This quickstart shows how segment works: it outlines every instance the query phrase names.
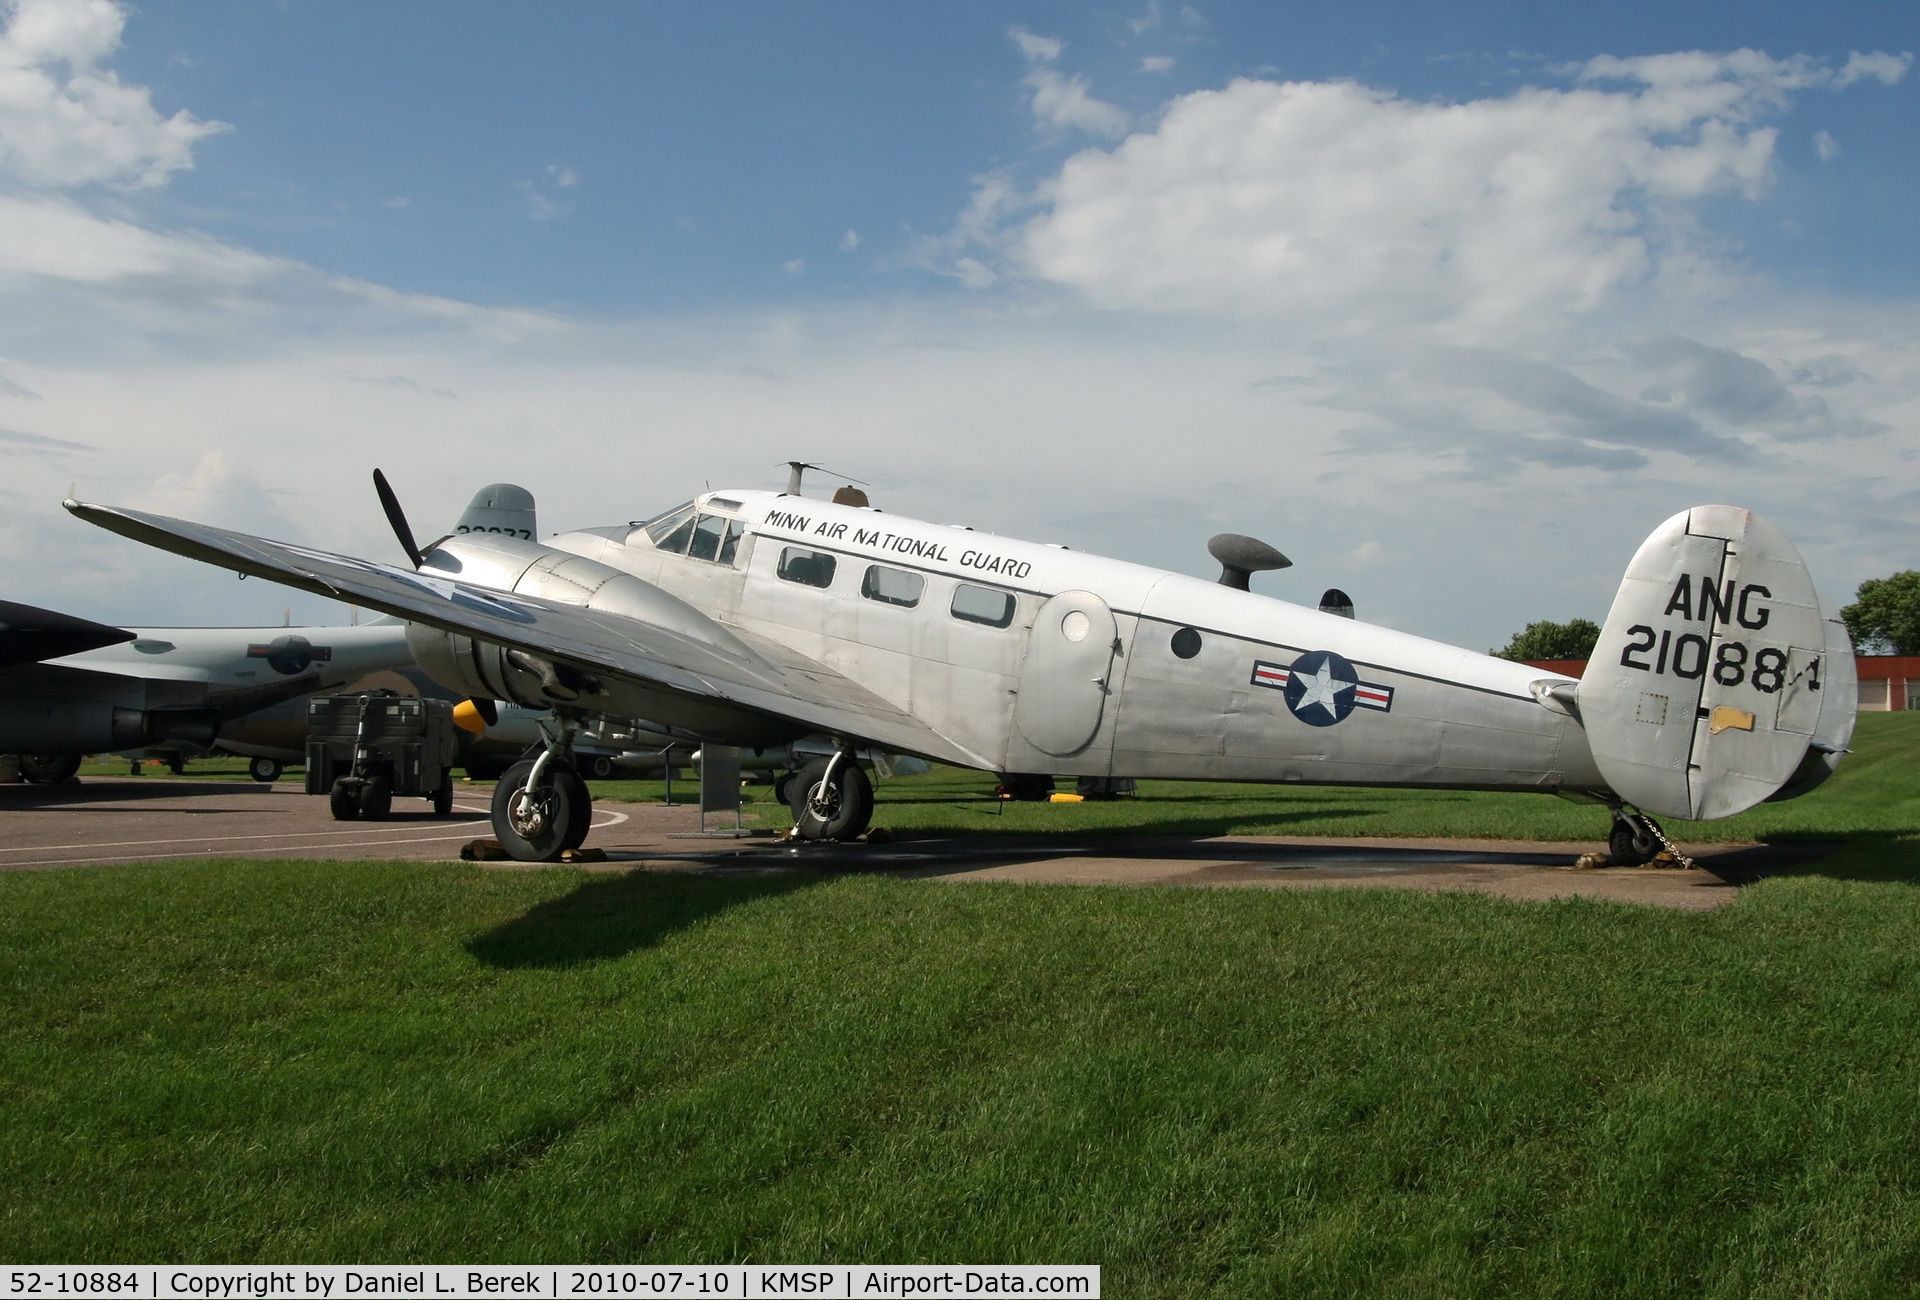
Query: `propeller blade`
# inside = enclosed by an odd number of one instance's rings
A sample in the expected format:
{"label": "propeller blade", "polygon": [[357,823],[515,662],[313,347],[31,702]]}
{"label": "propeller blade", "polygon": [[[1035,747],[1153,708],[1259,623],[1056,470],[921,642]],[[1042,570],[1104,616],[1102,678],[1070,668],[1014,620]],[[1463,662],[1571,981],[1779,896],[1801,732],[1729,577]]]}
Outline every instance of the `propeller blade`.
{"label": "propeller blade", "polygon": [[423,565],[423,558],[397,497],[381,470],[377,468],[373,472],[374,485],[388,520],[409,559],[417,570]]}

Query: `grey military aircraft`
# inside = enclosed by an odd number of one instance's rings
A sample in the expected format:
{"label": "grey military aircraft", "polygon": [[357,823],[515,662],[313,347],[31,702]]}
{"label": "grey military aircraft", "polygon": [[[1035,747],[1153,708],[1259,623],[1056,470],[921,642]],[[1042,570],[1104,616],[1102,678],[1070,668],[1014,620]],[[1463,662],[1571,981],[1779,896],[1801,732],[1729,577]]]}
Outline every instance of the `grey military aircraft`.
{"label": "grey military aircraft", "polygon": [[20,754],[23,774],[36,781],[61,781],[75,771],[83,754],[118,751],[176,756],[220,750],[248,757],[256,780],[272,781],[304,744],[304,710],[285,727],[249,725],[274,706],[362,680],[373,673],[412,665],[405,624],[396,619],[349,628],[117,628],[30,606],[0,601],[0,753]]}
{"label": "grey military aircraft", "polygon": [[716,490],[650,519],[538,538],[531,494],[503,484],[481,490],[452,533],[420,549],[383,474],[374,483],[409,565],[378,563],[131,510],[67,501],[76,516],[167,551],[404,617],[417,662],[435,679],[470,696],[553,710],[559,725],[541,753],[510,768],[495,790],[492,825],[504,849],[520,860],[554,860],[585,837],[590,797],[575,768],[574,741],[594,719],[639,719],[716,744],[766,747],[815,732],[835,738],[833,755],[809,765],[791,785],[797,835],[810,840],[858,836],[872,814],[872,787],[854,757],[863,746],[1001,773],[1540,791],[1607,805],[1615,860],[1647,861],[1665,841],[1649,814],[1712,819],[1809,790],[1835,768],[1850,739],[1857,704],[1848,636],[1786,536],[1745,508],[1698,505],[1663,522],[1632,558],[1583,681],[1355,620],[1332,591],[1317,610],[1252,593],[1249,575],[1287,561],[1251,538],[1216,537],[1219,582],[879,512],[855,489],[825,501],[802,496],[799,464],[783,492]]}

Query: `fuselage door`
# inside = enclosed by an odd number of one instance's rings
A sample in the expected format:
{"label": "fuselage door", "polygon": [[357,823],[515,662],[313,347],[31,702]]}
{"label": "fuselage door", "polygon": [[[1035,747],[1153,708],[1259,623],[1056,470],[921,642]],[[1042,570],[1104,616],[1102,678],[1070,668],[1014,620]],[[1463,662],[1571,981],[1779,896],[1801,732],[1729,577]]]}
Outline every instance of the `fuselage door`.
{"label": "fuselage door", "polygon": [[1079,753],[1094,739],[1102,720],[1117,637],[1117,623],[1109,605],[1097,594],[1076,590],[1056,594],[1041,606],[1031,630],[1015,710],[1015,724],[1025,738],[1043,753],[1063,757]]}

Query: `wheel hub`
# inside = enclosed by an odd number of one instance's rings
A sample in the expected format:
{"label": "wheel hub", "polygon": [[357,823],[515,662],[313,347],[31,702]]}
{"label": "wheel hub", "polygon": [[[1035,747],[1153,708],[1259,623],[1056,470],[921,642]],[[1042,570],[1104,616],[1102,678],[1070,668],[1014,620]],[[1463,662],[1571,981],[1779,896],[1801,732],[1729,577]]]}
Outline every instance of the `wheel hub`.
{"label": "wheel hub", "polygon": [[523,789],[514,795],[509,805],[508,818],[516,834],[528,839],[536,838],[545,828],[550,817],[546,799]]}

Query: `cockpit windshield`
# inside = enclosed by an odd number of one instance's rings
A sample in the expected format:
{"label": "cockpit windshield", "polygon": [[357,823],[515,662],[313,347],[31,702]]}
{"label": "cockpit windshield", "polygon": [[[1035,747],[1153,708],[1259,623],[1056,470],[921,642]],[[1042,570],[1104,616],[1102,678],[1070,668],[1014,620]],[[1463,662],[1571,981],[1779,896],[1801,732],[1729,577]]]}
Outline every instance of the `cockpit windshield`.
{"label": "cockpit windshield", "polygon": [[693,504],[689,502],[658,515],[638,526],[644,529],[656,549],[684,553],[691,533],[694,514]]}

